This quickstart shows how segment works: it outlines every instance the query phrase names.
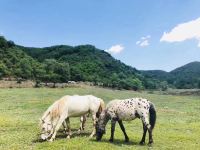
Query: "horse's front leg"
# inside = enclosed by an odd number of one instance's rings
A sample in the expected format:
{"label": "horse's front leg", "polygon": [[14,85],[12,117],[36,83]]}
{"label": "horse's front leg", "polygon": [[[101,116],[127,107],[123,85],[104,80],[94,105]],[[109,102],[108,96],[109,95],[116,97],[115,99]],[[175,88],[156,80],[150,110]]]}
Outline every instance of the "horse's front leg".
{"label": "horse's front leg", "polygon": [[125,142],[129,142],[129,138],[126,133],[124,126],[122,122],[122,120],[118,120],[118,122],[122,131],[124,134],[125,138]]}
{"label": "horse's front leg", "polygon": [[51,140],[47,140],[51,142],[54,140],[57,133],[57,132],[61,126],[65,119],[64,116],[59,118],[55,127],[52,135],[50,139]]}
{"label": "horse's front leg", "polygon": [[64,128],[64,133],[67,133],[67,125],[65,120],[62,124]]}
{"label": "horse's front leg", "polygon": [[111,121],[111,136],[109,140],[111,142],[113,142],[115,129],[116,121],[117,120],[113,119]]}
{"label": "horse's front leg", "polygon": [[68,129],[68,134],[67,138],[70,139],[70,137],[72,134],[70,125],[70,121],[68,117],[66,120],[66,124]]}
{"label": "horse's front leg", "polygon": [[96,114],[92,114],[93,126],[93,130],[90,136],[91,139],[96,133]]}

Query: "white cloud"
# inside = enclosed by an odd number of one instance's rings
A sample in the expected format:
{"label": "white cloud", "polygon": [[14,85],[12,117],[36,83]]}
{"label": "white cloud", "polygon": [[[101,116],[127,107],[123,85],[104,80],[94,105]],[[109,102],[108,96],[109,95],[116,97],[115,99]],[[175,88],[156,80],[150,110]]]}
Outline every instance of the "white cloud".
{"label": "white cloud", "polygon": [[152,36],[148,35],[140,38],[142,39],[140,40],[145,40],[151,38],[151,37]]}
{"label": "white cloud", "polygon": [[137,41],[136,44],[137,45],[141,43],[141,41]]}
{"label": "white cloud", "polygon": [[147,40],[145,40],[141,42],[140,45],[142,47],[148,46],[149,45],[149,41]]}
{"label": "white cloud", "polygon": [[149,45],[149,39],[152,37],[150,35],[146,35],[148,36],[141,37],[139,41],[136,42],[136,45],[138,45],[142,47],[145,47]]}
{"label": "white cloud", "polygon": [[200,39],[198,40],[199,42],[197,46],[200,47]]}
{"label": "white cloud", "polygon": [[181,42],[186,40],[195,39],[198,41],[198,45],[196,46],[200,47],[200,18],[196,18],[198,19],[187,22],[179,24],[173,28],[170,32],[164,32],[160,40],[161,42],[165,41],[166,42]]}
{"label": "white cloud", "polygon": [[109,48],[110,49],[104,50],[110,53],[115,54],[121,53],[124,49],[124,47],[122,45],[118,44],[119,45],[114,45]]}

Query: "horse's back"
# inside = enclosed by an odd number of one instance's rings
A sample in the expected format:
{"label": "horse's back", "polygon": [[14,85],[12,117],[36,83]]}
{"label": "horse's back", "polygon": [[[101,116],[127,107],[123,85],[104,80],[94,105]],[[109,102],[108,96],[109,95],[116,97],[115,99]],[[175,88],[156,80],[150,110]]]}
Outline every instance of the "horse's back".
{"label": "horse's back", "polygon": [[136,118],[137,116],[137,112],[140,116],[141,115],[145,112],[146,114],[149,110],[149,103],[151,103],[147,100],[142,98],[129,98],[131,99],[117,100],[113,100],[108,103],[106,108],[109,112],[111,116],[114,116],[119,118],[123,120],[132,120]]}
{"label": "horse's back", "polygon": [[117,99],[113,100],[109,101],[110,102],[106,105],[106,109],[110,109],[108,108],[112,107],[121,101],[122,100]]}
{"label": "horse's back", "polygon": [[69,116],[74,117],[82,115],[88,113],[89,111],[93,111],[98,110],[99,104],[100,106],[100,101],[95,97],[91,95],[79,96],[80,95],[75,95],[73,96],[69,96],[67,100],[68,110],[68,112]]}

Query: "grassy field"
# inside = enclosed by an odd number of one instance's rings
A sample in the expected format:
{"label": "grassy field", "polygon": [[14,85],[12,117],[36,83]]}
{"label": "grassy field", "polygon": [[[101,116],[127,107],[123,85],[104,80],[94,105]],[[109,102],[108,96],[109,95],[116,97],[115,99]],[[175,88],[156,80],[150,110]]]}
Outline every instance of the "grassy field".
{"label": "grassy field", "polygon": [[[172,150],[182,149],[190,150],[200,149],[200,97],[196,96],[177,96],[157,94],[149,94],[145,92],[119,91],[99,88],[86,87],[84,88],[75,88],[53,89],[42,88],[40,89],[32,88],[28,89],[0,89],[0,149],[57,149],[96,149],[140,149],[174,149]],[[103,136],[103,140],[100,142],[96,142],[95,139],[89,139],[88,137],[91,132],[92,121],[90,117],[86,123],[86,130],[81,135],[77,135],[76,132],[79,126],[79,118],[75,118],[71,119],[71,126],[74,133],[71,139],[68,140],[61,130],[58,134],[56,139],[53,143],[47,142],[40,142],[38,134],[39,134],[39,119],[45,110],[56,100],[62,96],[69,94],[92,94],[105,100],[106,104],[110,100],[117,98],[142,97],[147,98],[156,104],[157,112],[157,123],[154,132],[154,144],[151,148],[146,145],[142,146],[138,144],[142,135],[142,125],[139,119],[129,122],[124,122],[128,134],[130,139],[130,143],[124,143],[124,137],[118,125],[116,126],[115,139],[114,143],[109,143],[108,141],[110,134],[110,124],[107,125],[107,133]]]}

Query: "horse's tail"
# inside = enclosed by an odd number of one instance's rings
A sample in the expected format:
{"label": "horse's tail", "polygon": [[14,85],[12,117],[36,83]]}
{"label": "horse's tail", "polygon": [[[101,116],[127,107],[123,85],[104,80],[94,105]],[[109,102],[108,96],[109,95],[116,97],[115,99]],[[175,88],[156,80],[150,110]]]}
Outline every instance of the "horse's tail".
{"label": "horse's tail", "polygon": [[150,121],[151,129],[153,130],[154,127],[156,122],[156,112],[155,107],[153,103],[150,103],[150,107],[149,111],[150,115]]}
{"label": "horse's tail", "polygon": [[99,116],[101,113],[105,108],[105,104],[103,100],[101,98],[100,100],[100,105],[97,113],[96,114],[97,118],[99,118]]}

